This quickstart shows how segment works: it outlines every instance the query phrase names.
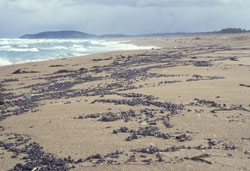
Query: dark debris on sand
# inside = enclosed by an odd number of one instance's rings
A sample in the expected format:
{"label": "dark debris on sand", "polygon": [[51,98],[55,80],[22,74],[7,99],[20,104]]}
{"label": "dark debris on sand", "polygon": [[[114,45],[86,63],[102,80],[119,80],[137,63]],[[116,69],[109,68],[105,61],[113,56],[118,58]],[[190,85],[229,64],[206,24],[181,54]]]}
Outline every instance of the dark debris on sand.
{"label": "dark debris on sand", "polygon": [[[191,136],[185,133],[176,135],[165,131],[170,131],[177,126],[170,123],[171,118],[183,111],[185,106],[205,106],[213,109],[212,113],[222,110],[231,110],[250,111],[241,105],[232,105],[228,107],[226,104],[220,104],[210,100],[202,100],[197,98],[191,103],[186,105],[169,102],[160,102],[157,97],[136,93],[123,93],[127,90],[135,90],[140,88],[140,86],[134,86],[139,80],[146,81],[152,78],[171,78],[175,81],[168,80],[158,83],[158,86],[183,82],[177,79],[185,75],[161,74],[149,72],[150,70],[160,68],[165,69],[171,67],[193,65],[197,67],[211,67],[213,59],[209,61],[186,61],[180,60],[186,57],[182,54],[175,54],[175,50],[173,52],[161,54],[153,53],[149,53],[125,56],[121,55],[116,58],[98,59],[92,60],[98,62],[104,60],[113,60],[111,64],[102,66],[97,66],[72,70],[58,68],[59,70],[51,74],[40,77],[45,83],[39,83],[19,88],[22,89],[30,89],[32,96],[27,98],[22,95],[17,95],[10,93],[3,87],[7,83],[18,82],[18,79],[6,79],[0,82],[1,95],[0,98],[0,121],[12,116],[36,111],[40,104],[45,100],[67,99],[79,97],[98,97],[91,103],[111,103],[117,105],[125,105],[130,107],[139,106],[146,107],[138,112],[132,109],[127,111],[86,114],[81,114],[74,119],[93,119],[100,122],[110,122],[120,120],[127,122],[134,120],[139,124],[146,122],[146,126],[141,126],[136,129],[131,129],[123,125],[118,129],[113,130],[114,137],[121,133],[128,134],[126,141],[132,141],[141,138],[153,137],[158,138],[163,141],[173,139],[178,145],[160,149],[152,145],[147,147],[130,150],[135,154],[129,157],[128,162],[137,162],[135,155],[141,152],[144,159],[149,155],[154,155],[158,162],[165,162],[164,153],[180,151],[181,150],[197,150],[197,151],[214,149],[233,150],[237,150],[237,146],[222,142],[219,147],[219,141],[207,139],[206,143],[195,146],[184,146],[183,144],[193,140]],[[104,155],[100,153],[75,160],[69,156],[64,158],[58,158],[52,154],[45,152],[41,146],[35,142],[31,142],[31,138],[23,135],[14,134],[14,142],[0,141],[0,147],[12,153],[14,159],[24,155],[22,159],[23,163],[17,163],[12,170],[33,170],[34,168],[45,171],[50,170],[70,170],[80,163],[89,162],[95,166],[102,163],[109,164],[120,164],[117,159],[119,159],[121,155],[125,155],[123,151],[117,151]],[[221,79],[225,77],[211,76],[204,76],[195,74],[186,82]],[[209,154],[183,158],[183,159],[213,164],[205,158],[210,158]],[[108,82],[112,83],[104,83],[97,86],[80,89],[74,89],[75,86],[87,83],[91,83],[97,81]],[[18,69],[11,74],[39,73],[36,71],[26,71],[22,69]],[[114,95],[119,96],[124,99],[113,99],[105,98],[106,95]],[[165,129],[161,130],[157,127],[159,123],[164,125]],[[151,164],[153,160],[149,158],[144,160],[147,164]],[[48,67],[63,67],[63,65],[51,65]],[[5,131],[4,127],[0,126],[0,131]],[[243,84],[239,86],[248,87],[250,85]],[[134,68],[139,65],[141,68]],[[97,75],[102,72],[102,76]]]}
{"label": "dark debris on sand", "polygon": [[141,138],[142,137],[152,136],[155,137],[160,138],[167,139],[171,138],[171,135],[167,133],[165,133],[159,132],[159,128],[157,127],[149,126],[145,126],[147,127],[141,127],[137,130],[132,129],[130,130],[126,127],[121,127],[121,128],[117,130],[113,130],[113,134],[116,134],[120,132],[121,133],[130,133],[131,135],[126,138],[126,141],[130,141]]}

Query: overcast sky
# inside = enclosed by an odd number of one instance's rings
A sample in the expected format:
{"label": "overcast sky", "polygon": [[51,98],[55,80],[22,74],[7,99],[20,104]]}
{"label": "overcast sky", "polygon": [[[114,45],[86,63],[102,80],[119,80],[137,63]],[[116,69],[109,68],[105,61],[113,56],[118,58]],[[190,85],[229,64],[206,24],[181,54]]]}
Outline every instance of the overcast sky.
{"label": "overcast sky", "polygon": [[141,34],[170,32],[194,32],[218,30],[222,28],[233,27],[250,29],[250,0],[0,0],[0,37],[18,37],[26,33],[34,33],[51,30],[77,30],[94,34],[114,34],[118,33],[129,34]]}

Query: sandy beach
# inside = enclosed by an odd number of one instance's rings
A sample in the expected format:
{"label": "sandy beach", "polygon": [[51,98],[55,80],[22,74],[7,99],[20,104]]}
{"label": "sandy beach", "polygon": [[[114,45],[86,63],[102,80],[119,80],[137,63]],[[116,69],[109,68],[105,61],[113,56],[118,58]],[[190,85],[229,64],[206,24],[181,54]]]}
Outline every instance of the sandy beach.
{"label": "sandy beach", "polygon": [[159,46],[159,49],[124,51],[68,58],[5,66],[0,66],[0,170],[30,170],[34,171],[45,170],[71,170],[75,171],[88,170],[141,170],[146,171],[157,170],[216,170],[225,171],[250,170],[250,40],[250,33],[242,34],[200,35],[145,37],[139,37],[131,38],[130,42],[139,45]]}

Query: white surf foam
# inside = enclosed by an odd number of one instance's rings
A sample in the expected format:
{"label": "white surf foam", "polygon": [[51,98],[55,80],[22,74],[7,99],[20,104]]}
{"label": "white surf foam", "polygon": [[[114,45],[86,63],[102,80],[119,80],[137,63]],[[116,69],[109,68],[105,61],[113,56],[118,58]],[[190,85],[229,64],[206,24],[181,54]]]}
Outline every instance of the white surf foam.
{"label": "white surf foam", "polygon": [[20,44],[22,45],[18,45],[18,47],[22,48],[26,48],[30,47],[26,44]]}
{"label": "white surf foam", "polygon": [[[126,40],[120,41],[95,40],[65,39],[0,39],[0,47],[1,65],[6,65],[20,63],[37,61],[62,58],[76,56],[92,54],[107,52],[125,50],[133,50],[146,49],[159,48],[155,46],[138,46],[130,43]],[[28,54],[27,56],[27,52],[35,52]]]}
{"label": "white surf foam", "polygon": [[42,50],[66,50],[69,48],[65,46],[52,46],[51,47],[41,48],[38,49]]}
{"label": "white surf foam", "polygon": [[15,52],[37,52],[40,50],[37,48],[14,48],[9,45],[5,46],[0,46],[0,50],[2,51]]}
{"label": "white surf foam", "polygon": [[8,60],[9,59],[1,58],[0,56],[0,66],[9,65],[14,64]]}
{"label": "white surf foam", "polygon": [[85,52],[88,50],[82,46],[84,45],[80,45],[74,44],[73,45],[70,49],[70,50],[78,52]]}

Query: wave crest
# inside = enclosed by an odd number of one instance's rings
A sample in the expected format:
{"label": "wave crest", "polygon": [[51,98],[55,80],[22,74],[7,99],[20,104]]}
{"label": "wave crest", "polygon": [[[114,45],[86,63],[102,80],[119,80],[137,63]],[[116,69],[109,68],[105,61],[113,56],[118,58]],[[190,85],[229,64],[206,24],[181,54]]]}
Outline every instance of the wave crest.
{"label": "wave crest", "polygon": [[8,45],[6,46],[1,46],[0,49],[1,51],[5,51],[12,52],[10,51],[15,52],[37,52],[40,50],[37,48],[14,48]]}
{"label": "wave crest", "polygon": [[0,58],[0,66],[9,65],[13,64],[13,63],[9,61],[10,60],[4,58]]}

